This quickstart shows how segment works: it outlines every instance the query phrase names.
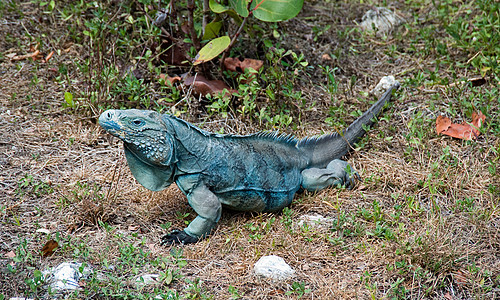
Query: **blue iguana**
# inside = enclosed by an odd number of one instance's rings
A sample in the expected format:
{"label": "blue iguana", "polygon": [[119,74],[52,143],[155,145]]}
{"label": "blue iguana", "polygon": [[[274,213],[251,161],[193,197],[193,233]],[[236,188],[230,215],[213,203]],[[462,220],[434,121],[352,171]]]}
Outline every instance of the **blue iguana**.
{"label": "blue iguana", "polygon": [[241,211],[274,212],[282,209],[290,204],[296,192],[302,189],[316,191],[330,186],[341,185],[352,186],[357,175],[341,157],[348,153],[352,144],[359,140],[365,133],[364,127],[372,124],[375,117],[390,98],[393,90],[399,88],[397,84],[387,90],[381,98],[367,111],[340,134],[335,133],[299,139],[289,135],[262,132],[248,135],[222,135],[204,131],[185,121],[173,116],[145,110],[106,110],[99,118],[99,124],[109,133],[123,140],[126,158],[131,172],[140,184],[152,191],[161,191],[174,182],[187,197],[189,203],[198,215],[184,230],[176,230],[162,237],[162,244],[183,243],[193,243],[209,235],[221,216],[222,206]]}

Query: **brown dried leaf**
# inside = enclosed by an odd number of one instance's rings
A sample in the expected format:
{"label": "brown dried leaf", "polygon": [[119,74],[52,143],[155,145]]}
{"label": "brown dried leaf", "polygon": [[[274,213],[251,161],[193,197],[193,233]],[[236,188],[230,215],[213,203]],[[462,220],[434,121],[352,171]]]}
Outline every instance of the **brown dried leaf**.
{"label": "brown dried leaf", "polygon": [[6,259],[7,258],[13,258],[17,255],[12,251],[11,251],[5,254]]}
{"label": "brown dried leaf", "polygon": [[333,60],[332,59],[330,55],[326,53],[321,56],[322,60],[329,61]]}
{"label": "brown dried leaf", "polygon": [[167,85],[169,84],[167,83],[168,81],[171,85],[177,82],[182,80],[182,78],[178,76],[170,77],[169,75],[161,74],[160,73],[160,78],[164,80]]}
{"label": "brown dried leaf", "polygon": [[242,59],[229,57],[225,59],[224,64],[225,68],[232,71],[242,73],[247,69],[251,68],[257,71],[261,69],[263,65],[263,61],[254,59],[246,58]]}
{"label": "brown dried leaf", "polygon": [[[475,139],[479,136],[480,132],[478,129],[481,127],[486,117],[481,112],[477,113],[474,112],[472,116],[472,125],[465,123],[459,124],[453,123],[447,118],[442,116],[438,116],[436,120],[436,132],[453,137],[465,140],[470,140]],[[445,129],[449,122],[451,124]]]}
{"label": "brown dried leaf", "polygon": [[473,132],[476,134],[474,135],[479,135],[479,133],[480,133],[478,129],[481,127],[484,122],[486,118],[486,117],[480,110],[478,113],[474,112],[472,114],[472,118]]}
{"label": "brown dried leaf", "polygon": [[[184,80],[184,85],[188,86],[188,87],[192,86],[194,94],[204,96],[208,94],[213,95],[220,93],[229,94],[236,93],[236,91],[230,88],[227,84],[220,80],[209,80],[202,75],[197,74],[199,75],[195,76],[187,76]],[[225,89],[228,91],[224,92],[224,90]]]}
{"label": "brown dried leaf", "polygon": [[451,124],[451,120],[448,118],[444,116],[441,115],[437,117],[436,122],[436,131],[438,135],[449,128]]}
{"label": "brown dried leaf", "polygon": [[47,257],[52,255],[54,251],[58,246],[58,244],[57,242],[53,240],[49,240],[43,247],[41,250],[42,254],[43,257]]}
{"label": "brown dried leaf", "polygon": [[188,51],[190,46],[188,44],[181,41],[175,43],[169,40],[163,40],[160,45],[160,49],[161,53],[159,59],[170,65],[174,65],[178,66],[187,65],[189,64],[189,60],[187,56]]}
{"label": "brown dried leaf", "polygon": [[484,85],[486,83],[486,79],[483,77],[476,77],[478,78],[473,78],[469,79],[469,83],[470,81],[473,87],[474,85],[474,87]]}
{"label": "brown dried leaf", "polygon": [[472,127],[468,124],[459,124],[453,123],[447,130],[442,132],[442,134],[461,139],[466,140],[471,140],[477,137],[472,133]]}

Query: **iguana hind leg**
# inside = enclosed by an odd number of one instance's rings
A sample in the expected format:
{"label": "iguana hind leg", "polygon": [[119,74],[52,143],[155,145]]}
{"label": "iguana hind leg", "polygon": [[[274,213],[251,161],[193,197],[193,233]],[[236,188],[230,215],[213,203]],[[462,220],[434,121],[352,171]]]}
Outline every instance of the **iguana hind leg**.
{"label": "iguana hind leg", "polygon": [[197,242],[198,240],[207,236],[215,226],[220,219],[222,207],[220,201],[215,194],[210,191],[205,185],[199,185],[190,191],[187,195],[188,200],[190,205],[198,215],[183,231],[175,231],[162,237],[161,242],[162,245],[168,245],[178,243],[184,244]]}
{"label": "iguana hind leg", "polygon": [[309,191],[318,191],[330,186],[344,185],[348,188],[352,188],[355,183],[355,178],[359,179],[359,174],[345,161],[339,159],[335,159],[329,163],[325,169],[313,168],[306,169],[302,171],[302,187]]}

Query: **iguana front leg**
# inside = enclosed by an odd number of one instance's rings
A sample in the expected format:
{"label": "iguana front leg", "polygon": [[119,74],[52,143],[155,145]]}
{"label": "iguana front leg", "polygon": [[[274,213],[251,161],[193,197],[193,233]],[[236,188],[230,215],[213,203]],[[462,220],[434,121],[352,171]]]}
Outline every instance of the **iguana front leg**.
{"label": "iguana front leg", "polygon": [[219,220],[221,215],[221,203],[217,196],[213,193],[204,185],[199,185],[193,189],[187,194],[188,202],[198,215],[183,231],[175,231],[162,237],[161,242],[162,245],[168,245],[178,243],[184,244],[197,242],[198,240],[207,236],[215,226]]}
{"label": "iguana front leg", "polygon": [[325,169],[313,168],[306,169],[302,171],[302,187],[309,191],[318,191],[329,186],[344,185],[348,188],[352,188],[355,183],[355,179],[359,179],[359,174],[345,161],[339,159],[335,159],[329,163]]}

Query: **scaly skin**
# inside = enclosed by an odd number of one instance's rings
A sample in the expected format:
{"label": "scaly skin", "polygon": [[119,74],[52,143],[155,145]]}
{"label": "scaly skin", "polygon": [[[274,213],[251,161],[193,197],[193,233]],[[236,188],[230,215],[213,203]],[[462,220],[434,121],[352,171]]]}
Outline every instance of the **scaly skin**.
{"label": "scaly skin", "polygon": [[279,135],[275,133],[259,133],[245,136],[233,135],[223,135],[206,132],[176,117],[151,111],[137,110],[107,110],[99,118],[100,125],[111,134],[123,140],[127,162],[134,177],[146,188],[155,191],[164,189],[174,182],[187,197],[189,203],[198,215],[184,230],[172,232],[162,238],[162,244],[184,243],[193,243],[209,235],[220,218],[222,206],[226,206],[234,210],[268,212],[278,211],[290,204],[296,192],[300,189],[315,191],[331,186],[343,185],[351,188],[357,175],[346,162],[339,159],[350,150],[351,145],[360,139],[365,132],[363,127],[373,123],[372,119],[380,112],[386,102],[390,99],[392,90],[397,89],[397,84],[388,90],[373,106],[352,124],[340,135],[335,133],[314,138],[297,139],[291,136]]}

